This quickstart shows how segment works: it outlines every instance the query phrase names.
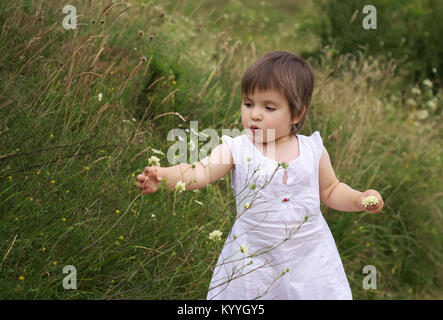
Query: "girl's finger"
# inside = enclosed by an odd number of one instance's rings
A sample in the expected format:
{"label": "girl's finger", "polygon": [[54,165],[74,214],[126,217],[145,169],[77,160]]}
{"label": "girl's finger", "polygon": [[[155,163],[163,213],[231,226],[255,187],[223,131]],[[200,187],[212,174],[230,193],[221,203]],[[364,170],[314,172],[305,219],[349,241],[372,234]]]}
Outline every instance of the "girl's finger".
{"label": "girl's finger", "polygon": [[152,174],[153,170],[153,167],[151,167],[147,166],[146,168],[145,166],[144,173],[146,176],[147,176],[151,174]]}

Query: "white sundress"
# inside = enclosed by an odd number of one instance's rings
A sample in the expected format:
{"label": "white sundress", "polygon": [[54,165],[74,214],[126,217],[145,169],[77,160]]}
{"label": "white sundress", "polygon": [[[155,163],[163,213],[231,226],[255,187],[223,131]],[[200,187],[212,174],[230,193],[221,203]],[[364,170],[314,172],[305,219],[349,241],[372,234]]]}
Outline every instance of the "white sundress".
{"label": "white sundress", "polygon": [[[206,299],[237,300],[268,299],[352,299],[352,293],[332,234],[320,210],[320,203],[318,169],[323,147],[322,139],[319,132],[315,131],[311,136],[297,135],[300,153],[299,157],[288,163],[287,168],[279,167],[277,171],[278,162],[263,155],[245,133],[234,138],[224,135],[220,138],[229,145],[235,165],[231,170],[231,185],[235,195],[237,213],[235,222],[227,238],[214,270]],[[285,169],[287,178],[286,185],[282,182]]]}

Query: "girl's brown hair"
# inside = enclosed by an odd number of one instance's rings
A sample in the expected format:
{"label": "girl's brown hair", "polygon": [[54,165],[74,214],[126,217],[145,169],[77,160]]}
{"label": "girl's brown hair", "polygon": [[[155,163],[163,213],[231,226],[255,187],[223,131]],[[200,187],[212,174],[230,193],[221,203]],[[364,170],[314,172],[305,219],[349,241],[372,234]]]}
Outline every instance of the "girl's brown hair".
{"label": "girl's brown hair", "polygon": [[291,112],[291,119],[302,116],[296,124],[291,127],[291,134],[298,134],[302,128],[307,114],[310,107],[314,84],[314,77],[310,65],[302,59],[287,51],[273,51],[257,59],[246,71],[243,76],[241,85],[242,95],[252,95],[255,90],[262,91],[266,91],[270,90],[279,92],[286,98]]}

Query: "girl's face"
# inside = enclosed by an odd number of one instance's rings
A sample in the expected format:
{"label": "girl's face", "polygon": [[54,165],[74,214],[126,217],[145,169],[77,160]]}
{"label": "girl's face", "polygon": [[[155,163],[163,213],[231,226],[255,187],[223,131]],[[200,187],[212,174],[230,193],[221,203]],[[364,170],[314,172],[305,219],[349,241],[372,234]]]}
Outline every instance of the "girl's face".
{"label": "girl's face", "polygon": [[[254,142],[265,143],[274,142],[278,143],[278,139],[290,135],[291,126],[297,122],[297,118],[291,119],[291,115],[289,105],[285,97],[276,91],[262,91],[260,92],[256,90],[252,96],[243,96],[241,117],[242,115],[242,123],[247,135],[251,137],[251,134]],[[254,126],[258,128],[257,130],[252,129]]]}

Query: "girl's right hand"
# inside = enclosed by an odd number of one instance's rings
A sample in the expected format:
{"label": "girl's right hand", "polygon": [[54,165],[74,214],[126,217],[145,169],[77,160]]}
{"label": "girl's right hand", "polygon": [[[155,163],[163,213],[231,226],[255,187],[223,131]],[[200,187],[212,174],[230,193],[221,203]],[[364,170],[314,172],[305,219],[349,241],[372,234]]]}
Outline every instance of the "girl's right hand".
{"label": "girl's right hand", "polygon": [[142,194],[148,194],[156,192],[161,186],[162,182],[161,178],[159,175],[159,167],[156,166],[152,167],[148,167],[150,166],[144,168],[144,173],[142,174],[137,175],[137,181],[136,185],[140,190]]}

